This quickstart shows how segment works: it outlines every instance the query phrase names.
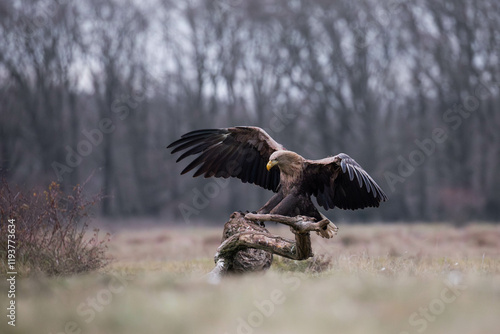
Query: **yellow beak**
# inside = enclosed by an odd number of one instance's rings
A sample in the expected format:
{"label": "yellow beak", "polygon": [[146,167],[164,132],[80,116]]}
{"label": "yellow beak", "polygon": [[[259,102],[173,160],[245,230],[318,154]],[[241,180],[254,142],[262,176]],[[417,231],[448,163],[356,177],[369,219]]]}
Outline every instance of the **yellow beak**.
{"label": "yellow beak", "polygon": [[279,163],[278,162],[277,160],[271,160],[273,161],[269,161],[266,166],[267,170],[270,171],[271,169],[272,168]]}

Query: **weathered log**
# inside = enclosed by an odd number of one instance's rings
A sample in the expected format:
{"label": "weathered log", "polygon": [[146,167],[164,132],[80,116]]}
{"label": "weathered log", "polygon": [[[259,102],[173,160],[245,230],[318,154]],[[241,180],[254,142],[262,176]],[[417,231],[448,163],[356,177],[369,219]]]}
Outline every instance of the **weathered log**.
{"label": "weathered log", "polygon": [[[224,225],[222,240],[217,252],[225,254],[218,257],[223,258],[228,258],[228,272],[233,273],[239,273],[265,270],[269,268],[272,262],[272,253],[253,247],[233,247],[232,251],[230,251],[232,244],[227,241],[239,235],[248,234],[261,235],[269,234],[269,231],[262,225],[245,218],[245,214],[240,212],[235,212],[230,216],[230,220]],[[221,245],[228,245],[226,248]]]}
{"label": "weathered log", "polygon": [[224,226],[222,240],[215,256],[215,260],[216,266],[208,275],[209,282],[214,283],[218,283],[222,276],[229,274],[235,274],[247,272],[252,272],[265,270],[269,268],[272,262],[273,254],[264,250],[251,247],[232,247],[232,244],[227,242],[229,240],[244,233],[250,234],[254,233],[259,234],[269,234],[269,231],[259,224],[245,218],[245,214],[240,212],[234,212],[230,217],[229,221]]}
{"label": "weathered log", "polygon": [[[302,216],[291,217],[271,214],[259,214],[234,212],[224,227],[223,237],[214,259],[216,266],[209,275],[209,281],[215,283],[219,281],[221,276],[231,273],[241,273],[267,270],[271,266],[273,254],[296,260],[303,260],[313,256],[310,237],[310,232],[315,231],[325,238],[329,238],[336,234],[337,228],[326,218],[316,223],[313,218]],[[288,225],[295,236],[295,242],[288,239],[270,234],[260,223],[265,221],[272,221]]]}

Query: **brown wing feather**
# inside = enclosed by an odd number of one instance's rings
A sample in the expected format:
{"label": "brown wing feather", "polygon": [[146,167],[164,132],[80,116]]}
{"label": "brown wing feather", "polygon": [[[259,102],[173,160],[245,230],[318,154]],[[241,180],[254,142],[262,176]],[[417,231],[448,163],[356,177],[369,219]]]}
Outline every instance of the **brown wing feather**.
{"label": "brown wing feather", "polygon": [[235,177],[245,182],[252,183],[276,192],[280,181],[279,169],[275,168],[267,172],[266,165],[271,154],[276,151],[285,149],[282,145],[276,142],[263,129],[256,127],[230,127],[232,128],[196,130],[185,134],[178,140],[170,144],[167,148],[173,148],[172,153],[184,151],[177,161],[178,162],[189,156],[197,156],[180,174],[184,174],[199,166],[198,170],[194,173],[194,177],[201,175],[205,177]]}
{"label": "brown wing feather", "polygon": [[317,197],[318,204],[326,209],[332,209],[336,207],[343,209],[361,209],[367,207],[378,207],[380,202],[387,200],[387,197],[383,191],[361,166],[353,159],[346,154],[342,153],[333,157],[320,160],[308,160],[304,172],[304,182],[307,192]]}

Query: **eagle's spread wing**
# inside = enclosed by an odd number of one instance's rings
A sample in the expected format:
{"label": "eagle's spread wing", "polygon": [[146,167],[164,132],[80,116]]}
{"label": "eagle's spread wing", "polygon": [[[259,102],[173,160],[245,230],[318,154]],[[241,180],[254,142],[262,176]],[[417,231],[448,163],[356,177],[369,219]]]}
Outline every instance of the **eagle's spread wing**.
{"label": "eagle's spread wing", "polygon": [[336,207],[343,209],[359,209],[367,207],[378,207],[380,202],[387,200],[387,196],[377,184],[357,162],[346,154],[342,153],[332,157],[319,160],[307,160],[304,172],[304,180],[306,191],[315,196],[316,196],[318,204],[326,209],[332,209]]}
{"label": "eagle's spread wing", "polygon": [[278,168],[267,171],[266,166],[271,154],[278,150],[284,150],[284,147],[275,141],[263,130],[257,127],[232,127],[230,128],[197,130],[185,134],[178,140],[171,144],[166,148],[174,148],[172,153],[186,150],[177,160],[177,162],[191,155],[198,155],[180,174],[186,173],[198,166],[200,166],[193,176],[194,177],[204,174],[204,177],[237,177],[245,183],[248,182],[276,192],[280,181],[280,173]]}

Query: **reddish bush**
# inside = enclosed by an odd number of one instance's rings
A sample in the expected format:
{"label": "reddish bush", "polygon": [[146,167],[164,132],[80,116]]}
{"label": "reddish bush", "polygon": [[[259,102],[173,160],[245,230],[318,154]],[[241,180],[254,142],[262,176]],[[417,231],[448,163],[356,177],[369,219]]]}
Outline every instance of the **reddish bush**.
{"label": "reddish bush", "polygon": [[[16,270],[21,274],[44,273],[50,275],[66,275],[84,272],[100,268],[107,264],[108,260],[105,255],[106,245],[109,235],[103,240],[98,239],[98,229],[94,230],[92,235],[87,233],[90,208],[100,200],[100,194],[89,199],[82,195],[83,186],[76,186],[70,194],[65,194],[60,188],[59,184],[54,182],[46,189],[23,191],[13,187],[3,180],[0,192],[0,258],[0,267],[6,266],[8,223],[9,219],[15,219]],[[8,272],[7,268],[2,268],[2,272]]]}

